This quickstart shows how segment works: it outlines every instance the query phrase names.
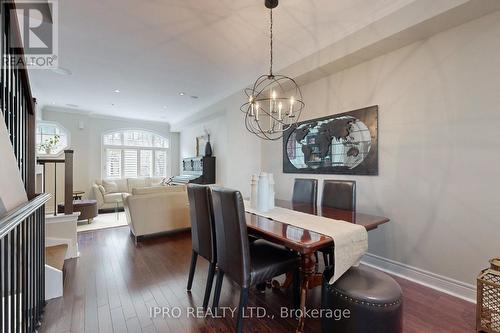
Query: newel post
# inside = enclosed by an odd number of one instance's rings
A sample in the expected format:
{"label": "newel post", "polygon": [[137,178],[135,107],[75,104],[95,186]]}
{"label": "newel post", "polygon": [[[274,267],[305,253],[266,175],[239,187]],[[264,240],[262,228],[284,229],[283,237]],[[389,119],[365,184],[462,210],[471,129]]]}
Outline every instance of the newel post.
{"label": "newel post", "polygon": [[74,150],[64,150],[65,158],[65,192],[64,199],[65,197],[64,204],[64,214],[67,215],[73,214],[73,156]]}

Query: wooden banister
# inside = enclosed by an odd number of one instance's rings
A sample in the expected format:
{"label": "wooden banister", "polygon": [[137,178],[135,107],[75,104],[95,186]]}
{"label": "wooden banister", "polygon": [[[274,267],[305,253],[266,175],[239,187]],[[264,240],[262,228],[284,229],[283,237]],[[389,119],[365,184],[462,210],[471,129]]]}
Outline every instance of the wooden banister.
{"label": "wooden banister", "polygon": [[64,159],[56,158],[50,159],[44,158],[40,158],[36,161],[43,166],[43,186],[44,192],[46,188],[45,183],[46,185],[46,164],[54,164],[54,215],[57,215],[57,164],[64,164],[65,168],[64,177],[64,214],[67,215],[73,214],[73,162],[74,150],[64,150]]}
{"label": "wooden banister", "polygon": [[65,156],[65,198],[64,203],[65,201],[64,211],[65,215],[73,214],[73,156],[74,150],[64,150]]}

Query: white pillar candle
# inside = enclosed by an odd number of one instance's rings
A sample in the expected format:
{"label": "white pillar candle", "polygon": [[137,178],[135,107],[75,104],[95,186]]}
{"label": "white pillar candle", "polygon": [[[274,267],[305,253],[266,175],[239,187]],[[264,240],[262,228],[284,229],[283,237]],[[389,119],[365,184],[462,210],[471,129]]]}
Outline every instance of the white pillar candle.
{"label": "white pillar candle", "polygon": [[255,174],[253,174],[251,178],[251,190],[250,205],[252,209],[256,209],[257,208],[258,182],[259,179],[257,175]]}
{"label": "white pillar candle", "polygon": [[250,113],[250,117],[253,117],[254,115],[254,106],[253,99],[252,95],[249,99],[250,106],[251,110]]}
{"label": "white pillar candle", "polygon": [[269,113],[271,114],[273,111],[273,99],[274,91],[271,91],[270,93],[269,108]]}
{"label": "white pillar candle", "polygon": [[267,173],[263,172],[261,172],[259,176],[257,196],[258,197],[257,204],[257,210],[261,212],[267,212],[269,209],[269,179]]}
{"label": "white pillar candle", "polygon": [[269,117],[269,129],[270,133],[273,133],[273,129],[274,125],[273,127],[274,120],[272,114],[272,112],[270,112]]}
{"label": "white pillar candle", "polygon": [[289,116],[290,118],[293,114],[293,109],[294,103],[295,101],[293,95],[290,99],[290,103]]}

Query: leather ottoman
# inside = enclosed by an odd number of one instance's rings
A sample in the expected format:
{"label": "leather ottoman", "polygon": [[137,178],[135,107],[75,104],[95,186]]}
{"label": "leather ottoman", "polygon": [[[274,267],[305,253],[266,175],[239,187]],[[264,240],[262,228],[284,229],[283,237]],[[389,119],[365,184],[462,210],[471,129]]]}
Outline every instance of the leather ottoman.
{"label": "leather ottoman", "polygon": [[[97,202],[96,200],[73,200],[73,212],[81,212],[77,221],[86,220],[91,224],[92,219],[98,215]],[[64,213],[64,204],[58,204],[58,213]]]}
{"label": "leather ottoman", "polygon": [[322,333],[398,333],[403,332],[402,323],[402,290],[398,283],[390,276],[377,270],[361,266],[351,268],[332,285],[328,284],[333,272],[328,268],[323,275],[322,298],[322,309],[328,310],[349,310],[349,317],[335,318],[322,317]]}

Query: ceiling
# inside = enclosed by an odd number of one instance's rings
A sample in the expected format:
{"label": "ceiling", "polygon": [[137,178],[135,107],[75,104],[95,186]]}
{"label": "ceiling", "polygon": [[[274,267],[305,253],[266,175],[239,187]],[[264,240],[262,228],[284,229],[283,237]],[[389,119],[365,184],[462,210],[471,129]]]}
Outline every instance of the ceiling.
{"label": "ceiling", "polygon": [[[268,12],[264,6],[264,0],[69,0],[59,1],[59,66],[71,71],[72,75],[63,75],[50,70],[30,70],[33,94],[37,98],[39,108],[50,106],[105,115],[174,123],[228,96],[254,81],[258,75],[266,73],[269,67]],[[275,69],[283,68],[333,43],[415,0],[283,0],[274,12],[275,52]],[[178,94],[185,91],[184,97]]]}

